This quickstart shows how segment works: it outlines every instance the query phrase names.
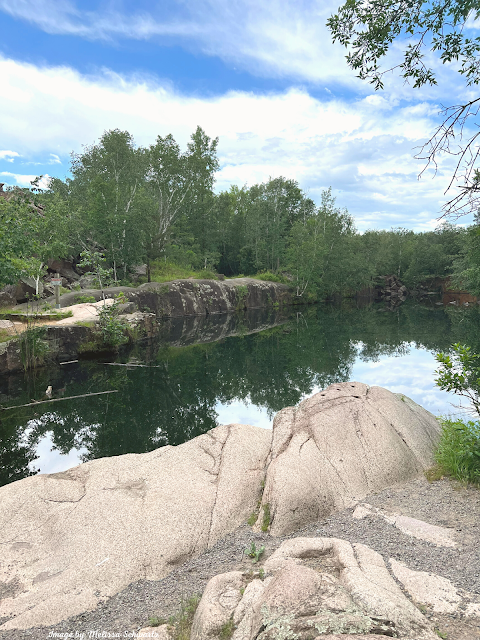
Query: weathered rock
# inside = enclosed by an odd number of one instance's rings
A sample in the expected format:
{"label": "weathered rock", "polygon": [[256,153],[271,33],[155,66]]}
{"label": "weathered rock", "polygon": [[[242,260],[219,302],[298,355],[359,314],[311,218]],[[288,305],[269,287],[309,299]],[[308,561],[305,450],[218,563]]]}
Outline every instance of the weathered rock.
{"label": "weathered rock", "polygon": [[352,545],[344,540],[322,538],[294,538],[283,543],[265,563],[263,568],[267,576],[263,582],[257,579],[248,584],[248,575],[235,572],[214,577],[207,585],[193,621],[191,640],[220,640],[222,628],[231,618],[236,626],[231,640],[273,640],[280,637],[300,640],[332,638],[382,638],[386,636],[419,640],[432,640],[436,637],[430,624],[417,608],[406,598],[389,573],[380,555],[361,544]]}
{"label": "weathered rock", "polygon": [[[440,430],[435,418],[411,401],[377,387],[370,388],[360,383],[346,383],[332,386],[300,404],[297,409],[289,408],[276,415],[273,433],[247,425],[224,425],[177,447],[165,447],[150,453],[91,461],[64,473],[31,477],[0,488],[0,536],[3,543],[0,578],[8,595],[0,604],[0,617],[9,618],[0,629],[47,625],[92,608],[127,585],[139,579],[161,579],[180,564],[208,548],[247,519],[256,506],[267,470],[263,506],[272,513],[271,531],[275,534],[289,531],[323,515],[353,504],[368,493],[413,476],[431,464],[432,450]],[[381,558],[362,545],[354,545],[355,553],[347,543],[297,539],[283,544],[263,565],[270,575],[265,581],[253,580],[241,600],[232,590],[226,598],[223,579],[211,588],[216,604],[199,610],[215,611],[213,623],[196,622],[194,639],[212,638],[231,616],[238,627],[234,640],[250,640],[251,631],[266,624],[260,603],[276,614],[269,628],[273,629],[282,608],[288,607],[296,621],[293,632],[306,639],[306,617],[324,633],[341,634],[346,628],[375,635],[383,619],[394,622],[397,629],[407,629],[394,611],[405,611]],[[323,611],[325,604],[345,612],[339,622]],[[66,327],[63,331],[89,331],[88,327]],[[334,576],[318,581],[317,571]],[[257,640],[268,640],[267,626]],[[373,621],[365,626],[365,610]],[[239,595],[242,577],[235,577]],[[313,567],[304,559],[315,557]],[[378,596],[380,585],[386,593]]]}
{"label": "weathered rock", "polygon": [[50,272],[50,277],[56,273],[59,273],[61,277],[66,279],[69,282],[75,282],[80,279],[80,275],[74,270],[72,262],[62,259],[57,260],[49,260],[47,264]]}
{"label": "weathered rock", "polygon": [[7,629],[53,624],[67,617],[90,609],[132,582],[141,579],[157,580],[168,574],[171,569],[213,545],[218,539],[244,522],[254,508],[258,495],[271,436],[268,431],[246,425],[220,426],[178,447],[167,446],[150,453],[95,460],[63,473],[30,477],[0,488],[0,535],[3,544],[0,571],[0,580],[10,588],[11,595],[0,602],[0,617],[9,618],[0,628]]}
{"label": "weathered rock", "polygon": [[0,330],[3,330],[8,332],[9,333],[14,333],[15,327],[14,323],[10,320],[2,320],[4,319],[0,320]]}
{"label": "weathered rock", "polygon": [[287,304],[291,303],[292,297],[289,286],[282,284],[248,278],[239,278],[231,280],[220,281],[210,280],[178,280],[166,283],[147,283],[140,286],[133,294],[127,290],[126,295],[137,303],[140,309],[146,306],[160,317],[174,317],[229,313],[244,309]]}
{"label": "weathered rock", "polygon": [[[292,303],[293,298],[289,287],[284,284],[247,278],[239,278],[226,281],[185,279],[162,283],[146,283],[138,287],[111,287],[104,289],[106,297],[113,297],[121,292],[140,309],[153,312],[158,316],[171,318],[231,313],[245,309],[276,308]],[[94,284],[95,276],[83,276],[79,282],[84,290],[82,295],[91,295],[98,301],[103,297],[100,289],[87,289]],[[61,296],[61,306],[66,307],[75,303],[76,293]]]}
{"label": "weathered rock", "polygon": [[82,275],[79,280],[78,283],[82,289],[88,289],[94,285],[96,281],[96,277],[93,275]]}
{"label": "weathered rock", "polygon": [[353,513],[353,518],[360,519],[370,516],[374,516],[381,517],[407,535],[429,542],[437,546],[450,547],[457,547],[456,532],[452,529],[447,528],[425,522],[421,520],[395,513],[391,513],[381,509],[375,508],[368,504],[364,503],[356,507]]}
{"label": "weathered rock", "polygon": [[140,630],[135,637],[138,640],[142,639],[145,640],[149,639],[162,640],[171,640],[171,636],[168,632],[168,625],[164,624],[157,627],[147,627]]}
{"label": "weathered rock", "polygon": [[209,581],[195,615],[195,623],[192,628],[191,640],[206,640],[218,638],[221,634],[222,628],[228,621],[242,598],[241,589],[244,587],[245,581],[243,574],[237,571],[216,576]]}
{"label": "weathered rock", "polygon": [[411,570],[403,563],[391,558],[390,563],[393,572],[395,576],[402,584],[415,601],[431,606],[434,612],[441,613],[452,613],[456,611],[462,599],[456,588],[451,581],[443,577],[428,572]]}
{"label": "weathered rock", "polygon": [[17,371],[22,369],[22,362],[21,358],[20,345],[18,341],[14,339],[9,341],[0,343],[0,371],[1,373]]}
{"label": "weathered rock", "polygon": [[[17,302],[21,303],[31,299],[33,295],[36,295],[36,281],[32,278],[23,278],[17,283],[14,296]],[[42,295],[44,288],[43,282],[39,281],[38,286],[38,295]]]}
{"label": "weathered rock", "polygon": [[270,534],[281,535],[291,532],[308,522],[327,516],[334,511],[353,506],[370,493],[416,476],[433,463],[433,449],[439,437],[440,427],[434,416],[405,396],[399,396],[379,387],[372,387],[356,382],[335,384],[305,400],[296,408],[290,407],[279,412],[274,419],[272,447],[269,456],[265,487],[257,527],[261,527],[266,512],[270,522]]}
{"label": "weathered rock", "polygon": [[15,306],[17,302],[15,294],[16,287],[12,285],[8,285],[0,290],[0,309],[4,307],[10,307]]}

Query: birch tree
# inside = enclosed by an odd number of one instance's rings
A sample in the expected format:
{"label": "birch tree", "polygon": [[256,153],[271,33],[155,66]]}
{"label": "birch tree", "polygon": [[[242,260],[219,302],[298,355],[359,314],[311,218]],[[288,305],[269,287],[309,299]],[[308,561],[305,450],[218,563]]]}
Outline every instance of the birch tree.
{"label": "birch tree", "polygon": [[146,166],[146,154],[144,149],[137,149],[132,136],[128,132],[115,129],[104,133],[97,144],[86,148],[82,154],[72,154],[71,171],[73,175],[74,192],[87,220],[88,235],[84,240],[84,250],[103,249],[113,268],[114,280],[118,282],[121,272],[126,279],[128,267],[141,261],[142,255],[142,227],[139,223],[140,213],[140,193],[145,180]]}

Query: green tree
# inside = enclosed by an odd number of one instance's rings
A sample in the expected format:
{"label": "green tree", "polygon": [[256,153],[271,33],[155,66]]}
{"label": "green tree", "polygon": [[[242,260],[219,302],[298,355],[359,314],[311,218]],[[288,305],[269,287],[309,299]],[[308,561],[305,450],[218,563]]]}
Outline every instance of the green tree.
{"label": "green tree", "polygon": [[199,125],[188,143],[185,158],[185,166],[186,182],[190,185],[188,195],[185,201],[184,213],[176,228],[177,240],[186,248],[190,247],[192,255],[196,254],[197,262],[191,266],[210,269],[219,258],[214,236],[210,233],[211,229],[211,220],[214,208],[215,197],[213,191],[216,173],[219,167],[219,163],[217,155],[218,138],[210,139]]}
{"label": "green tree", "polygon": [[[412,82],[414,88],[437,83],[436,75],[438,67],[435,56],[444,64],[453,62],[459,73],[463,75],[467,86],[477,85],[480,80],[480,38],[469,36],[469,22],[480,18],[480,4],[478,0],[410,0],[406,2],[398,0],[347,0],[327,22],[334,39],[349,48],[347,62],[360,78],[369,80],[377,90],[383,88],[383,75],[396,68],[405,81]],[[418,155],[436,168],[436,157],[443,152],[456,156],[456,166],[449,186],[459,186],[459,193],[448,201],[444,207],[446,213],[462,214],[477,210],[480,188],[480,173],[476,168],[478,156],[476,142],[478,135],[478,105],[480,98],[474,98],[461,104],[448,107],[442,111],[444,120]],[[384,69],[379,64],[388,54],[396,40],[394,61],[401,49],[401,60]]]}
{"label": "green tree", "polygon": [[464,240],[458,256],[454,263],[453,283],[459,287],[464,287],[472,294],[480,297],[480,228],[477,224],[469,227],[464,235]]}
{"label": "green tree", "polygon": [[452,354],[444,353],[437,353],[436,359],[440,366],[436,373],[438,376],[435,381],[438,386],[443,390],[468,398],[477,413],[480,415],[480,355],[473,352],[471,347],[456,343],[452,347]]}
{"label": "green tree", "polygon": [[14,189],[9,199],[0,198],[0,286],[13,283],[23,276],[35,278],[38,291],[40,277],[45,273],[47,260],[64,256],[68,249],[68,236],[64,222],[64,212],[60,203],[56,202],[47,207],[43,205],[40,197],[29,189]]}
{"label": "green tree", "polygon": [[133,138],[128,132],[115,129],[104,133],[97,144],[87,147],[81,154],[72,154],[71,171],[73,178],[70,182],[69,187],[75,204],[82,212],[85,218],[86,234],[83,244],[83,250],[103,250],[113,269],[114,280],[118,282],[120,271],[126,279],[128,267],[140,262],[143,257],[143,232],[141,220],[140,196],[147,168],[146,153],[143,148],[136,148]]}
{"label": "green tree", "polygon": [[187,171],[187,155],[180,152],[180,148],[170,133],[166,137],[158,136],[154,145],[150,146],[148,153],[148,166],[146,186],[146,193],[152,199],[145,213],[146,237],[147,278],[150,282],[150,263],[164,252],[173,225],[182,211],[182,206],[186,205],[186,199],[192,189],[192,181]]}
{"label": "green tree", "polygon": [[288,267],[294,278],[297,296],[301,296],[309,290],[322,298],[349,288],[359,288],[368,282],[370,271],[367,263],[362,259],[362,255],[354,244],[356,235],[353,221],[347,211],[335,207],[335,201],[330,188],[322,193],[321,205],[313,213],[297,219],[290,232],[288,254]]}

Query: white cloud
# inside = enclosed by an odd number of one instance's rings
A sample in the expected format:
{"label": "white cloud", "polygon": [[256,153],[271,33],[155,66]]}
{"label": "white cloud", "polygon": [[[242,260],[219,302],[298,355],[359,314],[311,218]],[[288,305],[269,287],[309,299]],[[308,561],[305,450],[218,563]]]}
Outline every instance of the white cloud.
{"label": "white cloud", "polygon": [[398,105],[384,100],[360,99],[349,103],[337,98],[316,99],[303,90],[296,89],[263,95],[232,91],[220,96],[204,98],[184,96],[151,80],[126,78],[107,70],[95,77],[85,76],[68,67],[39,67],[0,58],[0,115],[3,143],[29,160],[50,155],[50,163],[54,163],[73,150],[80,153],[83,144],[91,144],[106,130],[116,128],[130,130],[139,145],[151,144],[157,135],[171,133],[183,147],[198,124],[211,136],[220,138],[219,153],[221,168],[216,187],[223,190],[233,184],[253,183],[280,175],[295,179],[317,200],[322,189],[332,186],[340,204],[357,217],[360,228],[403,224],[422,229],[440,210],[449,167],[446,160],[440,166],[440,174],[435,180],[416,180],[422,164],[413,159],[413,148],[425,140],[433,128],[432,108],[429,103]]}
{"label": "white cloud", "polygon": [[[165,45],[177,44],[195,53],[218,57],[233,66],[261,76],[288,78],[298,82],[317,83],[328,91],[338,85],[352,89],[363,95],[372,93],[370,85],[358,79],[345,61],[346,49],[338,43],[333,43],[331,34],[326,25],[327,19],[337,11],[340,2],[336,0],[317,2],[293,0],[272,0],[263,3],[256,0],[236,0],[230,3],[223,0],[159,0],[147,2],[148,11],[140,9],[128,10],[122,0],[111,0],[96,10],[85,10],[80,3],[72,0],[0,0],[0,10],[18,19],[26,20],[50,34],[64,34],[92,40],[117,41],[124,39],[149,40]],[[437,73],[438,85],[414,91],[418,99],[434,99],[439,103],[472,97],[475,89],[467,90],[458,73],[456,63],[442,64],[436,53],[426,50],[423,61]],[[399,76],[398,71],[384,76],[386,93],[392,101],[408,100],[412,99],[412,87]],[[401,61],[407,41],[403,38],[394,41],[382,65],[383,70],[394,67]]]}
{"label": "white cloud", "polygon": [[53,153],[50,153],[49,155],[50,157],[49,164],[62,164],[62,163],[58,155]]}
{"label": "white cloud", "polygon": [[5,160],[8,162],[13,162],[15,157],[19,157],[21,155],[18,153],[13,151],[7,150],[0,150],[0,160]]}
{"label": "white cloud", "polygon": [[65,0],[0,0],[0,10],[12,16],[32,23],[48,33],[72,35],[88,39],[113,40],[125,38],[140,40],[153,39],[167,45],[177,41],[187,48],[207,55],[219,57],[251,72],[312,81],[341,82],[362,86],[345,63],[343,46],[334,45],[325,23],[338,6],[335,0],[325,3],[306,3],[293,0],[271,0],[267,3],[260,3],[255,0],[239,0],[235,2],[220,0],[192,0],[188,3],[180,2],[170,4],[170,12],[164,2],[150,2],[149,11],[126,12],[120,3],[111,2],[98,11],[85,11],[74,3]]}
{"label": "white cloud", "polygon": [[[20,174],[9,172],[4,171],[0,172],[0,176],[7,178],[14,179],[16,186],[26,187],[30,187],[31,183],[38,176],[34,175],[30,175]],[[48,188],[49,183],[51,178],[48,174],[44,174],[38,184],[40,188],[44,189]]]}

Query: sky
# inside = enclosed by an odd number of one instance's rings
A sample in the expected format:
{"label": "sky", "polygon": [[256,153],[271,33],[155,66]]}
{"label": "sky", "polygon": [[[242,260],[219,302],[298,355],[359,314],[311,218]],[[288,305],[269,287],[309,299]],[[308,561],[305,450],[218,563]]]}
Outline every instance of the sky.
{"label": "sky", "polygon": [[[403,227],[420,231],[432,230],[437,226],[451,169],[448,159],[442,160],[435,178],[430,171],[417,178],[425,163],[414,158],[417,148],[427,141],[439,122],[440,108],[470,95],[456,70],[434,60],[439,85],[416,90],[391,73],[383,91],[375,91],[371,85],[358,79],[346,64],[344,47],[333,43],[325,22],[338,7],[338,0],[228,0],[136,0],[0,0],[0,182],[27,187],[35,175],[68,177],[70,154],[96,142],[104,131],[116,128],[129,131],[139,146],[151,145],[158,135],[172,134],[183,149],[199,124],[211,138],[219,137],[218,153],[220,164],[215,191],[261,182],[280,176],[293,179],[318,204],[323,190],[331,187],[338,207],[347,207],[359,230]],[[394,44],[391,60],[398,58],[400,45]],[[476,36],[478,27],[472,22],[469,29]]]}

